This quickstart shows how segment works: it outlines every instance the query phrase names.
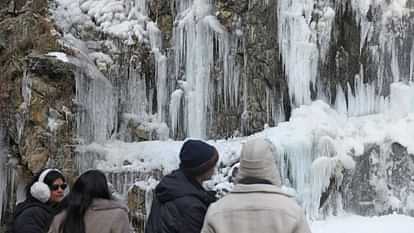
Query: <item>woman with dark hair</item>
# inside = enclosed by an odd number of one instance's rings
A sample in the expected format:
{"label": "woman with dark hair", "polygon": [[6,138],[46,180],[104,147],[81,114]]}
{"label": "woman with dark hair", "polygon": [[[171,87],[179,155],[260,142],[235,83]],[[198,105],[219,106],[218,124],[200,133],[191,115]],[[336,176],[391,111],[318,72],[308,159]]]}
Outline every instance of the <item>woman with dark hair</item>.
{"label": "woman with dark hair", "polygon": [[65,179],[62,173],[56,169],[45,169],[36,175],[26,188],[26,200],[23,202],[18,204],[14,214],[11,232],[16,233],[46,233],[55,214],[57,214],[59,210],[59,204],[62,200],[64,196],[64,191],[66,187]]}
{"label": "woman with dark hair", "polygon": [[49,233],[130,233],[131,231],[128,218],[128,211],[127,207],[111,199],[111,197],[105,175],[100,170],[89,170],[81,175],[74,184],[66,200],[67,207],[64,211],[56,216],[53,221],[49,230]]}

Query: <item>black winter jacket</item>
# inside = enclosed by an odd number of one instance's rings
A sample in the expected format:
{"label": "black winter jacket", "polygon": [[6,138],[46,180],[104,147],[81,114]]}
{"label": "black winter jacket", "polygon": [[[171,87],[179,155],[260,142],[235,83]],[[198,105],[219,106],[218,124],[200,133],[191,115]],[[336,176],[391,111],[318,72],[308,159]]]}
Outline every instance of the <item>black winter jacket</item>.
{"label": "black winter jacket", "polygon": [[47,204],[45,204],[33,199],[30,199],[18,204],[15,211],[12,226],[12,233],[45,233],[47,232],[55,214],[56,214],[56,210]]}
{"label": "black winter jacket", "polygon": [[204,190],[201,185],[191,178],[186,176],[181,170],[176,170],[162,179],[155,189],[155,197],[153,201],[151,211],[147,221],[145,233],[199,233],[201,230],[206,212],[209,205],[216,200],[212,194]]}

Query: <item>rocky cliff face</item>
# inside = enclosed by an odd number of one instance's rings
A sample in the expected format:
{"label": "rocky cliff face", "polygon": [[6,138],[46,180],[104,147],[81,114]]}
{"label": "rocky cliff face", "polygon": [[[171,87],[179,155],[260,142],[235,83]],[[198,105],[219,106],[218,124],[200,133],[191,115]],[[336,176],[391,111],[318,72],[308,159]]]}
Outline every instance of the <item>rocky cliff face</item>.
{"label": "rocky cliff face", "polygon": [[359,214],[370,216],[380,214],[403,213],[412,215],[411,203],[413,196],[413,182],[412,177],[414,165],[414,159],[413,155],[408,154],[406,148],[397,143],[392,143],[391,147],[374,145],[368,146],[365,152],[362,156],[355,158],[357,165],[351,174],[346,174],[342,191],[344,194],[346,204],[345,208],[353,211]]}
{"label": "rocky cliff face", "polygon": [[72,156],[73,122],[71,118],[72,99],[74,95],[74,81],[70,66],[51,57],[44,56],[49,51],[57,51],[60,47],[57,41],[58,37],[54,30],[54,26],[49,17],[47,1],[2,1],[0,16],[0,70],[1,74],[0,81],[1,96],[0,101],[1,110],[0,117],[0,128],[6,132],[5,140],[7,151],[2,154],[6,159],[1,161],[5,174],[1,183],[6,183],[7,188],[2,190],[3,194],[2,223],[6,220],[9,211],[13,209],[16,197],[17,182],[22,182],[50,162],[58,164],[68,174],[72,173],[73,167],[70,163]]}

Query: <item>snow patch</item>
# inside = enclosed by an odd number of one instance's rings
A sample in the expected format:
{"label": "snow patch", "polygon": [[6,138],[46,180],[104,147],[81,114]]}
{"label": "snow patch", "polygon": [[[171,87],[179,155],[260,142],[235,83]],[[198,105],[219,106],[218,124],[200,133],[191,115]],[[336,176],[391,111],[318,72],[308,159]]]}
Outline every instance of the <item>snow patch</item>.
{"label": "snow patch", "polygon": [[59,61],[60,60],[64,62],[69,62],[69,60],[66,54],[61,52],[50,52],[45,55],[50,56],[56,57]]}

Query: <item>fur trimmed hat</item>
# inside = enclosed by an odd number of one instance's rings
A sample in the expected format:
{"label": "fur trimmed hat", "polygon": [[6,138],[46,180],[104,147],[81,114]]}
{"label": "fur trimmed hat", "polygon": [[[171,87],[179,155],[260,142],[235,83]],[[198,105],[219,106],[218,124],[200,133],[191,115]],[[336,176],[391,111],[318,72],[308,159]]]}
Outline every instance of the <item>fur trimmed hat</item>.
{"label": "fur trimmed hat", "polygon": [[248,140],[244,145],[243,143],[240,159],[240,166],[238,175],[237,180],[249,177],[254,178],[263,179],[268,181],[275,185],[280,186],[281,184],[281,180],[274,156],[275,156],[276,152],[276,147],[268,139],[262,138],[255,138],[257,139]]}
{"label": "fur trimmed hat", "polygon": [[218,153],[215,147],[208,144],[200,140],[188,140],[184,142],[184,143],[181,149],[179,157],[180,157],[180,168],[191,175],[197,176],[202,174],[206,172],[210,169],[215,166],[218,160]]}

